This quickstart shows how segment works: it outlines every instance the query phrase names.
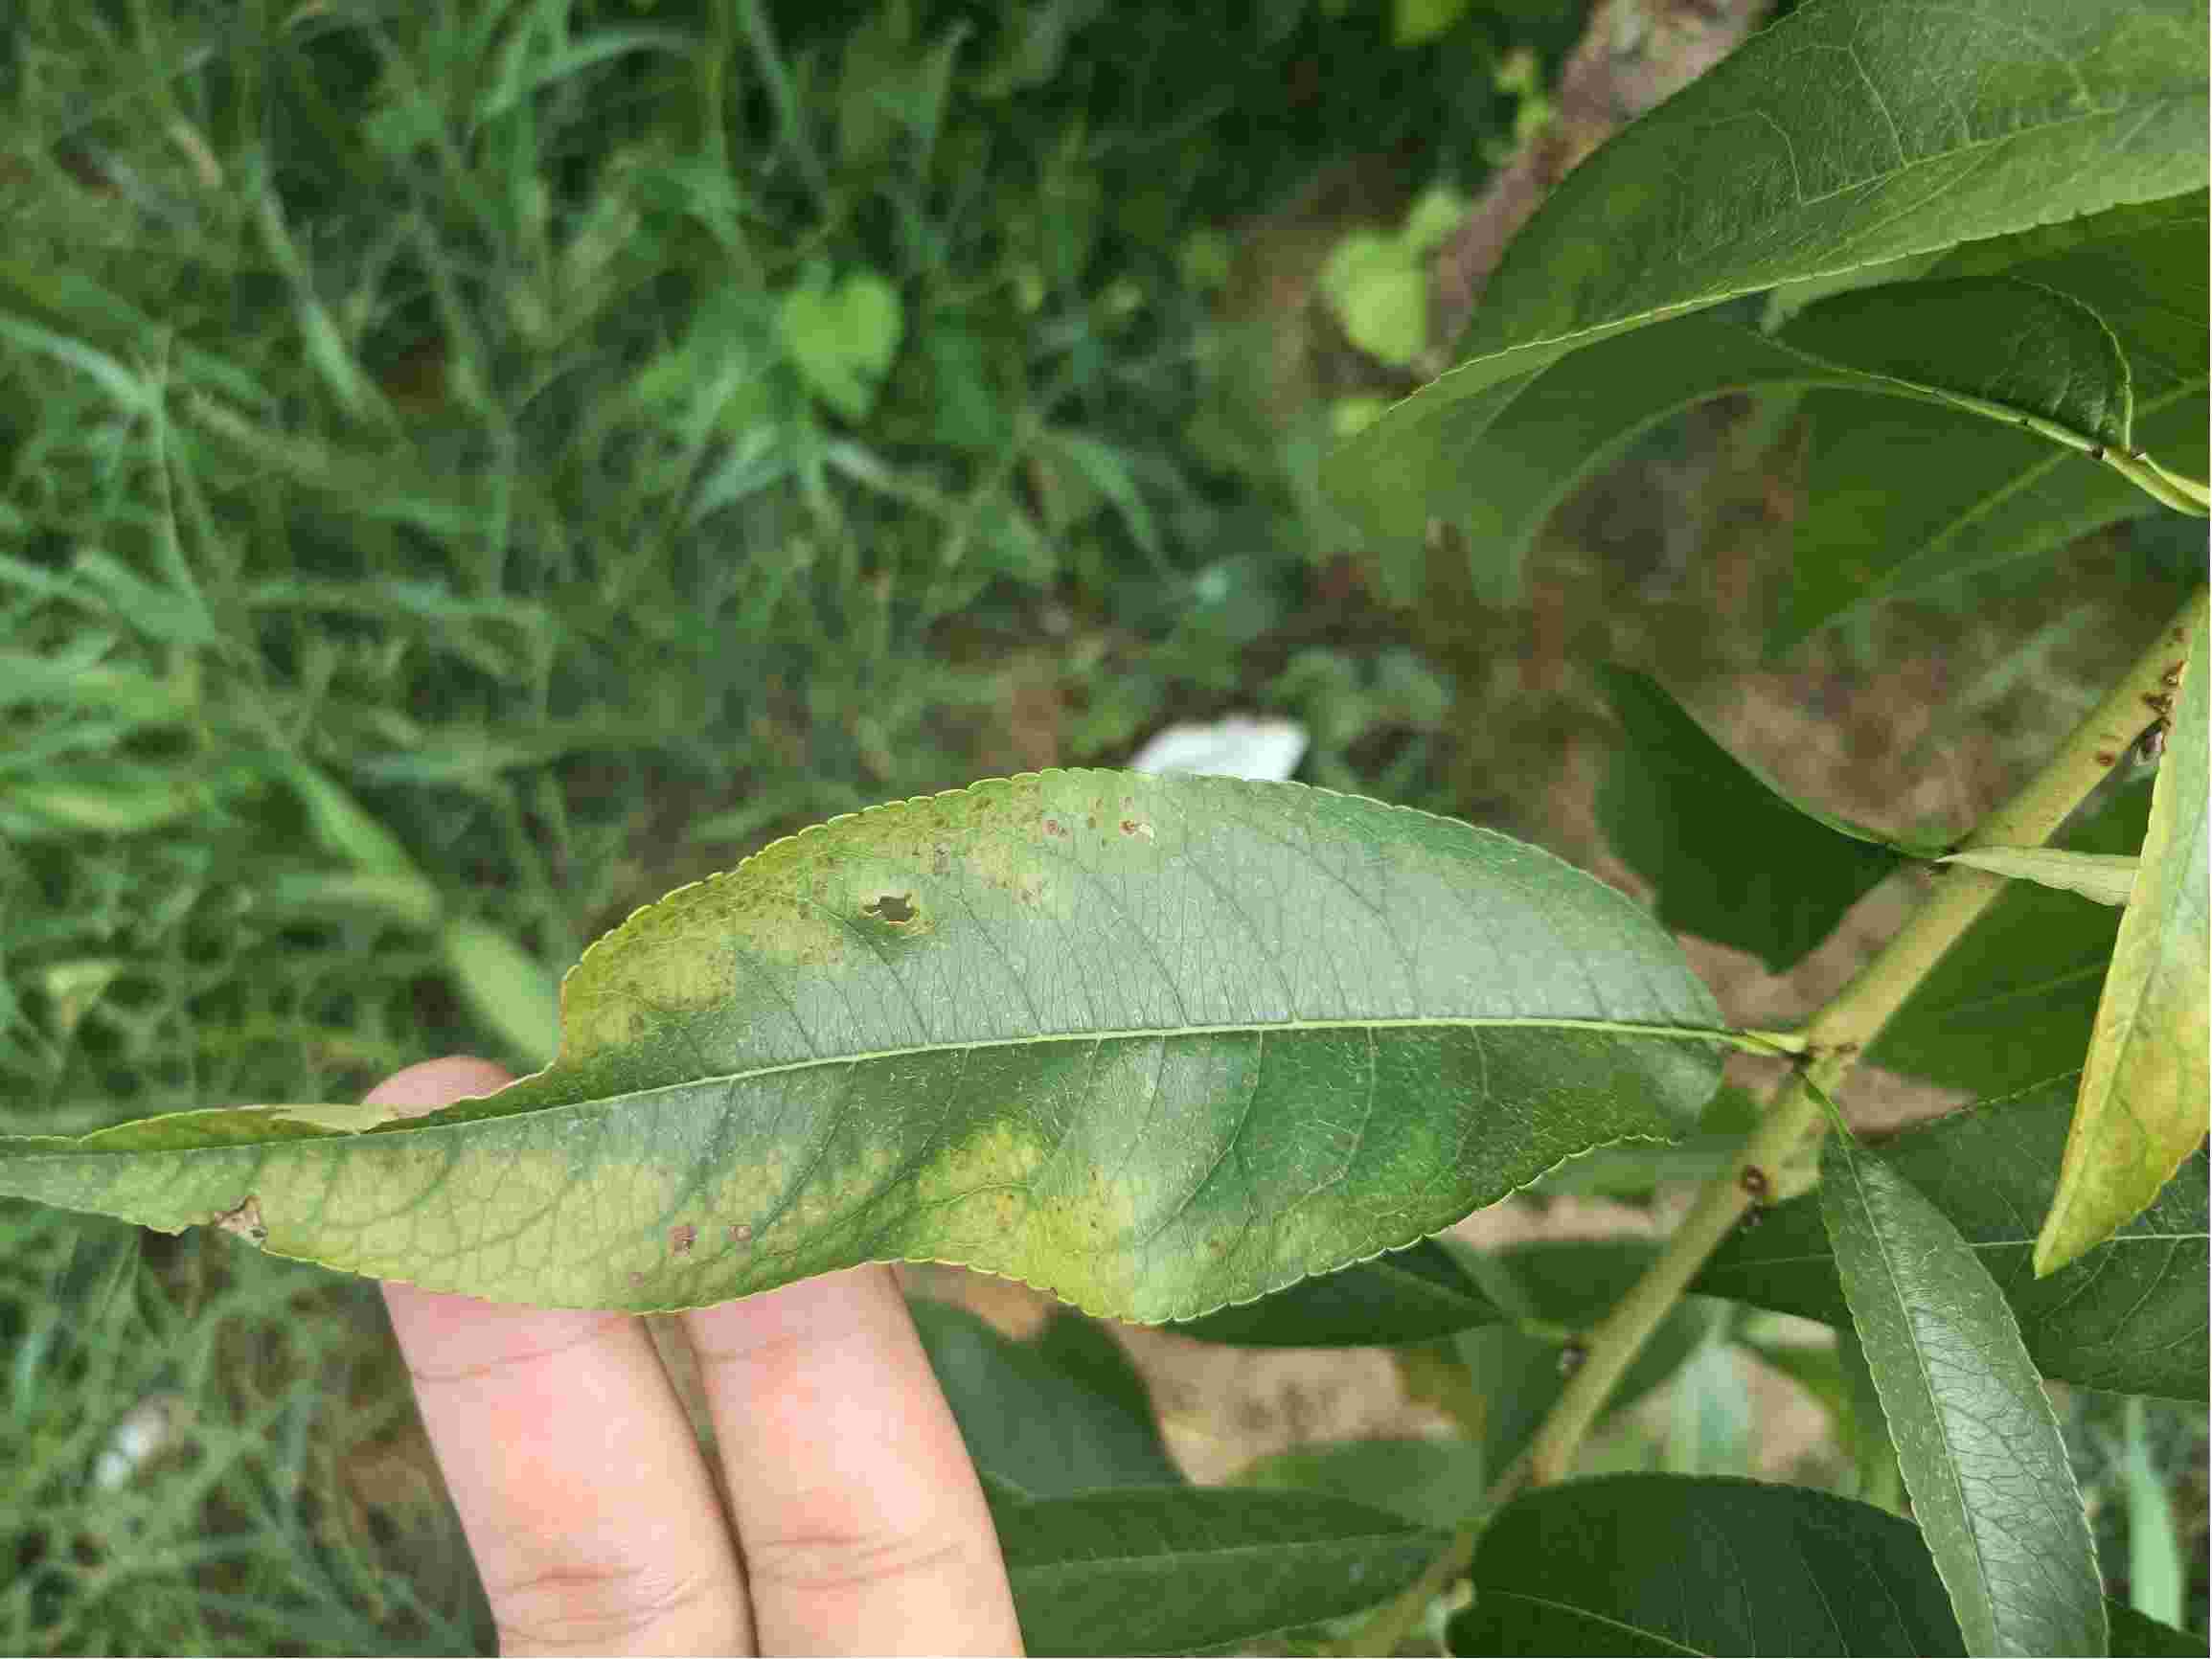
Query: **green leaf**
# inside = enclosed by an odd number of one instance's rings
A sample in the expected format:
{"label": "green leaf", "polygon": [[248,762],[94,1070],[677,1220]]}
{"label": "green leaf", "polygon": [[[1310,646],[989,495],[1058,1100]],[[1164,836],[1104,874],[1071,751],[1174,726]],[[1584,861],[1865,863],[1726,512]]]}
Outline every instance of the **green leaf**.
{"label": "green leaf", "polygon": [[[2030,1354],[2042,1375],[2085,1387],[2203,1402],[2207,1384],[2207,1161],[2200,1150],[2148,1208],[2109,1240],[2048,1280],[2036,1278],[2029,1263],[2035,1226],[2048,1205],[2073,1103],[2074,1079],[2066,1076],[2020,1096],[1971,1107],[1871,1148],[1871,1154],[1909,1179],[1963,1235],[2010,1303]],[[1695,1290],[1839,1325],[1848,1321],[1841,1289],[1813,1196],[1786,1201],[1721,1246],[1692,1284]]]}
{"label": "green leaf", "polygon": [[[1926,977],[1868,1051],[1872,1063],[1987,1097],[2009,1094],[2084,1065],[2103,980],[2121,920],[2109,908],[2033,884],[2013,883]],[[2144,842],[2151,794],[2148,783],[2115,788],[2096,810],[2062,833],[2057,842],[2069,851],[2111,856],[2133,855]]]}
{"label": "green leaf", "polygon": [[[1884,602],[1944,589],[1989,569],[2043,555],[2108,524],[2160,510],[2125,477],[2021,433],[1966,414],[1902,403],[1876,408],[1855,398],[1816,394],[1806,406],[1813,449],[1790,600],[1769,646],[1781,650],[1829,622]],[[2201,476],[2207,465],[2206,376],[2205,193],[2199,191],[1960,246],[1937,261],[1932,276],[1962,277],[2000,272],[2085,304],[2107,325],[2128,359],[2137,444]]]}
{"label": "green leaf", "polygon": [[2072,852],[2045,847],[1988,848],[1950,854],[1938,862],[1964,864],[2013,878],[2033,881],[2051,888],[2076,893],[2100,904],[2124,907],[2134,883],[2139,861],[2136,856]]}
{"label": "green leaf", "polygon": [[1279,1347],[1345,1347],[1388,1346],[1427,1339],[1508,1318],[1437,1242],[1425,1240],[1406,1249],[1305,1281],[1251,1303],[1224,1308],[1178,1327],[1177,1333],[1227,1344]]}
{"label": "green leaf", "polygon": [[2112,953],[2055,1197],[2037,1242],[2034,1267],[2042,1276],[2075,1260],[2149,1204],[2205,1137],[2212,1061],[2212,932],[2207,913],[2208,827],[2207,700],[2212,688],[2206,624],[2201,619],[2186,645],[2187,658],[2173,709],[2171,737],[2155,784],[2140,870]]}
{"label": "green leaf", "polygon": [[1565,1483],[1525,1494],[1501,1509],[1480,1540],[1472,1565],[1474,1602],[1448,1627],[1452,1653],[1497,1655],[1660,1654],[1931,1655],[1962,1653],[1959,1629],[1916,1527],[1869,1506],[1809,1489],[1721,1477],[1627,1474]]}
{"label": "green leaf", "polygon": [[1378,1604],[1410,1584],[1445,1544],[1445,1534],[1380,1511],[1321,1494],[1227,1489],[1131,1489],[1026,1502],[987,1479],[986,1484],[1028,1653],[1197,1653],[1259,1641]]}
{"label": "green leaf", "polygon": [[1237,1484],[1270,1489],[1322,1492],[1391,1512],[1424,1525],[1449,1531],[1479,1508],[1485,1491],[1485,1461],[1480,1448],[1461,1439],[1398,1439],[1355,1442],[1286,1451],[1259,1460],[1236,1475]]}
{"label": "green leaf", "polygon": [[1059,1309],[1034,1341],[1010,1339],[966,1308],[917,1297],[909,1305],[931,1363],[976,1466],[1032,1497],[1060,1496],[1094,1488],[1177,1486],[1184,1482],[1161,1440],[1144,1386],[1114,1339],[1091,1320]]}
{"label": "green leaf", "polygon": [[1596,1144],[1686,1130],[1718,1081],[1720,1014],[1671,942],[1629,899],[1531,847],[1446,819],[1293,784],[1070,770],[1026,776],[868,810],[780,841],[741,867],[650,905],[592,946],[563,988],[564,1042],[554,1066],[491,1097],[352,1134],[319,1127],[323,1110],[271,1106],[178,1113],[80,1138],[0,1138],[0,1191],[173,1230],[255,1209],[274,1253],[497,1300],[646,1310],[705,1305],[866,1261],[942,1259],[1021,1279],[1093,1311],[1152,1322],[1193,1317],[1416,1241]]}
{"label": "green leaf", "polygon": [[896,357],[903,333],[903,318],[898,288],[877,273],[865,269],[850,272],[832,284],[819,276],[785,294],[779,304],[775,327],[783,350],[811,391],[846,420],[858,422],[870,413],[882,379]]}
{"label": "green leaf", "polygon": [[2170,1625],[2181,1619],[2190,1568],[2178,1531],[2172,1493],[2166,1476],[2154,1460],[2146,1402],[2140,1398],[2129,1398],[2123,1404],[2124,1450],[2121,1470],[2125,1505],[2128,1558],[2127,1579],[2132,1605],[2144,1615]]}
{"label": "green leaf", "polygon": [[[1411,438],[1403,457],[1395,447],[1395,427],[1421,399],[1395,407],[1370,431],[1392,436],[1392,454],[1367,457],[1377,466],[1396,460],[1432,456],[1434,470],[1392,473],[1399,493],[1389,510],[1406,518],[1400,539],[1431,515],[1449,519],[1465,529],[1476,592],[1501,603],[1517,595],[1525,553],[1554,509],[1581,483],[1625,452],[1639,436],[1684,408],[1734,392],[1840,384],[1871,390],[1871,378],[1838,370],[1720,315],[1693,315],[1612,339],[1564,357],[1537,375],[1499,410],[1476,416],[1456,404],[1437,408],[1433,417],[1454,431],[1429,447]],[[1330,461],[1332,483],[1348,493],[1355,486],[1336,477]]]}
{"label": "green leaf", "polygon": [[1419,540],[1433,488],[1469,465],[1471,446],[1532,376],[1566,352],[1635,328],[1746,293],[2203,187],[2206,89],[2199,57],[2206,21],[2201,0],[1977,0],[1931,9],[1913,0],[1813,0],[1747,42],[1709,74],[1624,130],[1568,175],[1508,249],[1475,315],[1464,363],[1400,405],[1333,456],[1326,475],[1333,490],[1379,540]]}
{"label": "green leaf", "polygon": [[2110,1629],[2109,1653],[2117,1658],[2138,1655],[2138,1659],[2201,1659],[2206,1648],[2205,1640],[2139,1612],[2115,1600],[2108,1599],[2106,1604]]}
{"label": "green leaf", "polygon": [[1606,692],[1627,732],[1599,792],[1598,816],[1615,852],[1654,887],[1660,922],[1761,955],[1772,971],[1783,971],[1828,936],[1853,903],[1903,862],[1902,854],[1860,829],[1802,807],[1725,750],[1653,680],[1641,674],[1610,668],[1602,670]]}
{"label": "green leaf", "polygon": [[1826,360],[1894,380],[1906,390],[1937,392],[1993,419],[2035,419],[2061,430],[2081,448],[2101,444],[2126,450],[2132,439],[2132,390],[2129,362],[2110,328],[2089,305],[2046,285],[2008,274],[1902,283],[1846,292],[1812,306],[1787,327],[1785,340]]}
{"label": "green leaf", "polygon": [[1704,1107],[1696,1135],[1669,1147],[1639,1144],[1592,1149],[1551,1171],[1529,1190],[1546,1195],[1599,1195],[1644,1203],[1661,1183],[1694,1183],[1708,1180],[1728,1167],[1746,1135],[1763,1115],[1764,1105],[1745,1090],[1724,1084]]}
{"label": "green leaf", "polygon": [[1898,1169],[1842,1140],[1831,1140],[1822,1159],[1821,1207],[1851,1312],[1881,1401],[1915,1513],[1972,1654],[2104,1653],[2108,1633],[2093,1546],[2059,1425],[2000,1289],[1957,1228]]}

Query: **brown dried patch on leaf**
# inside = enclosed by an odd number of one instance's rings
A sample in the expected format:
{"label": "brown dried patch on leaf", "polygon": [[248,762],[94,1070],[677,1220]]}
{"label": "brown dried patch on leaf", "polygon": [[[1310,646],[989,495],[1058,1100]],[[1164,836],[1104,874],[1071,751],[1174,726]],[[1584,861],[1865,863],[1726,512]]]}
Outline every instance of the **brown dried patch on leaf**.
{"label": "brown dried patch on leaf", "polygon": [[236,1208],[215,1216],[211,1223],[218,1230],[243,1239],[257,1246],[264,1244],[268,1234],[255,1194],[248,1194]]}

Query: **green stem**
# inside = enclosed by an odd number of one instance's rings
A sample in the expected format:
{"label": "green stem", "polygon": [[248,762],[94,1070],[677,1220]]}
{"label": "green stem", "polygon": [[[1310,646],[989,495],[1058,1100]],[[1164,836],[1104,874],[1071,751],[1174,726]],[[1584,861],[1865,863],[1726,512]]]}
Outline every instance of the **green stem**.
{"label": "green stem", "polygon": [[2203,484],[2162,467],[2145,454],[2129,455],[2109,449],[2099,452],[2106,464],[2163,505],[2192,516],[2204,517],[2212,512],[2212,495]]}
{"label": "green stem", "polygon": [[[1745,1179],[1762,1193],[1773,1192],[1777,1172],[1797,1167],[1825,1125],[1819,1096],[1835,1091],[1862,1052],[1938,962],[2005,888],[2005,878],[1964,866],[1946,866],[1928,900],[1807,1026],[1803,1068],[1790,1079],[1730,1166],[1708,1182],[1643,1280],[1585,1338],[1585,1358],[1548,1415],[1531,1449],[1527,1478],[1539,1486],[1564,1478],[1612,1388],[1711,1253],[1732,1233],[1753,1199]],[[2205,615],[2207,590],[2201,588],[2028,784],[1960,844],[1961,848],[2041,845],[2052,834],[2161,711],[2191,633]]]}

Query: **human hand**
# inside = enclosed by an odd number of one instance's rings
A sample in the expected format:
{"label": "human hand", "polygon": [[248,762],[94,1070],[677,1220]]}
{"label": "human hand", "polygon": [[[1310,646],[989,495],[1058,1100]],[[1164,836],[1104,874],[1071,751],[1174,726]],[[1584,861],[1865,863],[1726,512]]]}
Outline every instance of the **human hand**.
{"label": "human hand", "polygon": [[[388,1282],[383,1290],[424,1421],[468,1537],[506,1653],[1019,1653],[1019,1635],[997,1541],[976,1475],[889,1267],[872,1264],[682,1315],[714,1420],[729,1509],[642,1322],[627,1314],[499,1305]],[[367,1099],[411,1114],[506,1086],[511,1075],[486,1061],[454,1057],[412,1066],[382,1082]]]}

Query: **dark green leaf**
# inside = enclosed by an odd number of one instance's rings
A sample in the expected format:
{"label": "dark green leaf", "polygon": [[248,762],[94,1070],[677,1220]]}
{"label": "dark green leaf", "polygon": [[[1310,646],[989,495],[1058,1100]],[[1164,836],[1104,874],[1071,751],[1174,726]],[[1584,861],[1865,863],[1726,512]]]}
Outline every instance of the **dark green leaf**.
{"label": "dark green leaf", "polygon": [[1718,1081],[1720,1013],[1672,942],[1627,898],[1536,849],[1452,821],[1292,784],[1069,770],[1030,775],[869,810],[780,841],[733,873],[680,890],[596,943],[564,985],[562,1052],[554,1066],[491,1097],[403,1121],[379,1108],[271,1106],[182,1113],[74,1139],[0,1137],[0,1191],[171,1229],[217,1221],[279,1254],[505,1301],[648,1309],[701,1306],[869,1260],[946,1260],[1022,1279],[1089,1309],[1153,1322],[1194,1317],[1418,1240],[1594,1145],[1687,1130]]}
{"label": "dark green leaf", "polygon": [[1481,1448],[1459,1439],[1403,1439],[1356,1442],[1292,1450],[1263,1459],[1239,1473],[1238,1484],[1274,1489],[1318,1491],[1385,1511],[1421,1524],[1449,1531],[1478,1509],[1485,1490],[1486,1466]]}
{"label": "dark green leaf", "polygon": [[1998,420],[2027,416],[2063,430],[2085,445],[2131,446],[2132,428],[2132,389],[2128,360],[2107,322],[2085,302],[2020,276],[1999,274],[1895,284],[1840,294],[1810,307],[1788,326],[1783,339],[1826,360],[1894,379],[1908,389],[1934,389]]}
{"label": "dark green leaf", "polygon": [[[1840,385],[1875,390],[1872,378],[1832,367],[1735,322],[1708,314],[1679,318],[1571,353],[1536,375],[1484,429],[1475,424],[1473,409],[1488,407],[1483,398],[1437,408],[1437,420],[1469,425],[1454,467],[1434,476],[1402,476],[1410,507],[1422,514],[1447,518],[1465,529],[1475,590],[1487,599],[1506,602],[1518,593],[1525,553],[1552,511],[1582,482],[1621,455],[1641,434],[1686,407],[1733,392]],[[1387,466],[1391,458],[1375,454],[1365,464]],[[1406,418],[1395,410],[1383,423]]]}
{"label": "dark green leaf", "polygon": [[1825,939],[1851,905],[1902,862],[1902,854],[1866,832],[1798,805],[1725,750],[1656,683],[1646,675],[1608,668],[1603,682],[1628,739],[1616,751],[1598,798],[1599,818],[1615,852],[1654,887],[1661,923],[1759,954],[1772,971],[1783,971]]}
{"label": "dark green leaf", "polygon": [[1869,1506],[1813,1490],[1727,1478],[1635,1474],[1564,1483],[1521,1496],[1501,1510],[1482,1536],[1473,1563],[1474,1604],[1452,1620],[1448,1636],[1453,1653],[1510,1655],[1669,1654],[1934,1655],[1963,1653],[1958,1628],[1916,1527]]}
{"label": "dark green leaf", "polygon": [[1462,365],[1395,408],[1330,460],[1331,489],[1380,540],[1419,541],[1436,487],[1471,464],[1473,443],[1535,374],[1573,349],[1740,294],[2202,188],[2205,176],[2204,8],[2194,0],[1979,0],[1935,8],[1910,0],[1813,0],[1748,42],[1717,68],[1621,133],[1567,176],[1513,243],[1486,288]]}
{"label": "dark green leaf", "polygon": [[2202,1659],[2208,1646],[2204,1638],[2191,1634],[2138,1612],[2118,1600],[2107,1599],[2106,1607],[2110,1628],[2109,1653],[2116,1659]]}
{"label": "dark green leaf", "polygon": [[1409,1248],[1303,1282],[1255,1302],[1222,1309],[1177,1327],[1178,1333],[1227,1344],[1288,1347],[1386,1346],[1423,1340],[1507,1318],[1439,1244],[1427,1239]]}
{"label": "dark green leaf", "polygon": [[2074,1261],[2150,1203],[2207,1135],[2207,1093],[2212,1087],[2212,922],[2207,910],[2208,865],[2212,859],[2212,813],[2207,810],[2207,746],[2212,739],[2212,645],[2201,611],[2186,641],[2178,626],[2169,642],[2178,670],[2166,754],[2155,782],[2140,866],[2113,947],[2057,1188],[2034,1255],[2037,1273],[2044,1275]]}
{"label": "dark green leaf", "polygon": [[[1867,1058],[1878,1065],[1986,1096],[2010,1093],[2084,1065],[2100,992],[2120,920],[2111,909],[2073,896],[2015,882],[1930,971],[1873,1045]],[[2116,789],[2096,812],[2060,835],[2058,844],[2072,851],[2118,855],[2137,852],[2148,822],[2150,787],[2147,782]]]}
{"label": "dark green leaf", "polygon": [[1033,1654],[1122,1653],[1197,1653],[1258,1641],[1380,1603],[1411,1583],[1444,1545],[1446,1535],[1391,1514],[1326,1495],[1233,1489],[1130,1489],[1027,1502],[986,1481],[1027,1650]]}
{"label": "dark green leaf", "polygon": [[[2201,1149],[2147,1209],[2109,1241],[2059,1274],[2038,1281],[2029,1262],[2035,1234],[2048,1203],[2073,1106],[2074,1080],[2067,1076],[2018,1097],[1971,1107],[1871,1148],[1929,1198],[1968,1240],[2009,1302],[2029,1352],[2042,1375],[2086,1387],[2203,1401],[2207,1376],[2207,1162]],[[1815,1199],[1809,1196],[1787,1201],[1721,1246],[1693,1284],[1698,1290],[1838,1325],[1848,1317]]]}
{"label": "dark green leaf", "polygon": [[1058,1311],[1034,1342],[1011,1340],[967,1309],[918,1297],[909,1305],[932,1365],[978,1467],[1034,1496],[1057,1496],[1095,1488],[1179,1485],[1184,1481],[1161,1441],[1143,1383],[1113,1338],[1094,1322],[1065,1309]]}
{"label": "dark green leaf", "polygon": [[1958,1230],[1896,1167],[1838,1138],[1824,1151],[1820,1202],[1847,1301],[1881,1398],[1916,1519],[1947,1588],[1970,1654],[2098,1654],[2106,1651],[2108,1634],[2094,1549],[2059,1425],[2001,1290]]}
{"label": "dark green leaf", "polygon": [[[1953,585],[1976,573],[2051,551],[2105,525],[2157,510],[2149,497],[2112,470],[1966,414],[1903,403],[1874,405],[1850,396],[1817,395],[1808,401],[1813,455],[1790,597],[1771,645],[1783,648],[1833,619],[1881,602]],[[2135,441],[2154,456],[2201,477],[2206,466],[2205,195],[2199,191],[1964,245],[1946,255],[1929,275],[1951,278],[1998,272],[2058,292],[2095,310],[2125,354],[2130,368]]]}

